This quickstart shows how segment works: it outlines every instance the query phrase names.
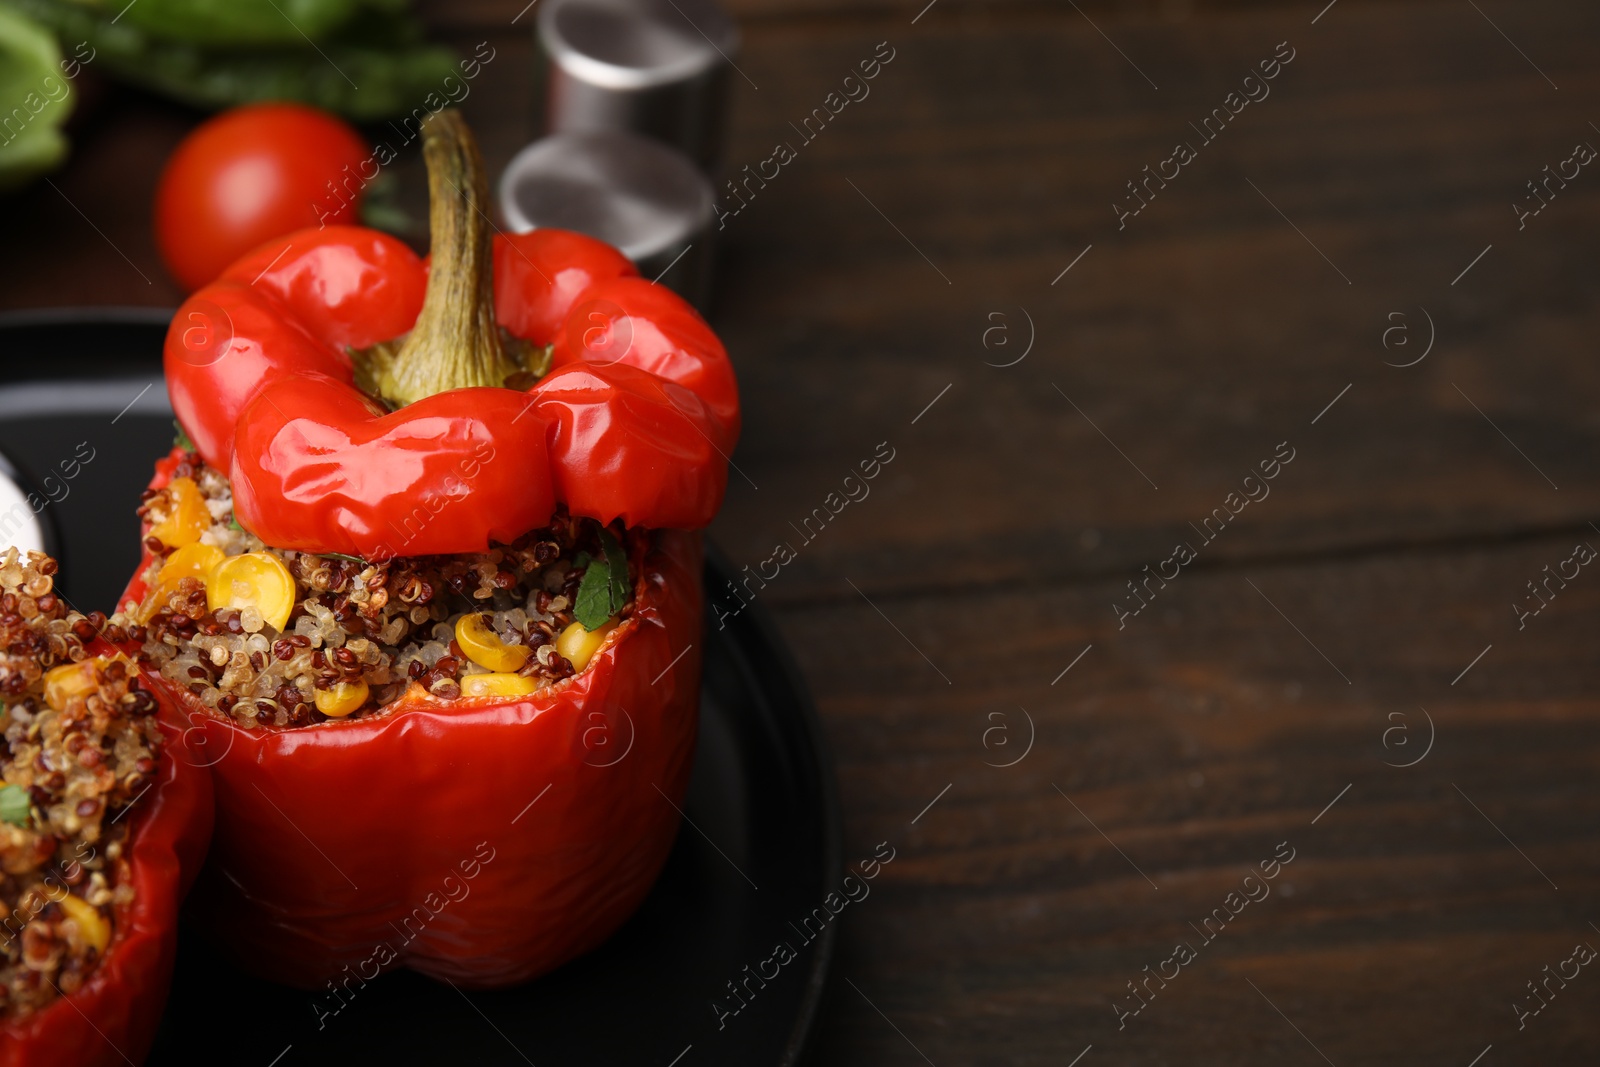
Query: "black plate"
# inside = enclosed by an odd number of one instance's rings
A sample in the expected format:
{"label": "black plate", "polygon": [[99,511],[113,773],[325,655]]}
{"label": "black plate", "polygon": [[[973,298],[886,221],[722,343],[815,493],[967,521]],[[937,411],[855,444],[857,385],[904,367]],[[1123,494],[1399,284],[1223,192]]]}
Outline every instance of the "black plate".
{"label": "black plate", "polygon": [[[802,681],[758,604],[733,616],[724,631],[707,625],[699,741],[684,825],[662,876],[638,913],[601,949],[535,982],[508,991],[465,994],[406,971],[380,977],[319,1027],[312,996],[249,978],[223,965],[200,939],[184,931],[177,974],[152,1066],[208,1062],[270,1065],[431,1064],[786,1065],[798,1062],[816,1010],[832,950],[834,925],[805,945],[791,927],[839,886],[842,871],[838,805],[822,736]],[[135,509],[154,460],[169,448],[174,433],[159,364],[166,314],[112,310],[0,316],[0,447],[31,486],[54,486],[46,511],[59,542],[62,593],[82,609],[110,610],[138,558]],[[745,1009],[720,1021],[712,1001],[734,1005],[726,986],[769,957],[780,940],[800,952],[763,989],[752,982]],[[733,570],[713,552],[705,576],[708,599],[724,591]]]}

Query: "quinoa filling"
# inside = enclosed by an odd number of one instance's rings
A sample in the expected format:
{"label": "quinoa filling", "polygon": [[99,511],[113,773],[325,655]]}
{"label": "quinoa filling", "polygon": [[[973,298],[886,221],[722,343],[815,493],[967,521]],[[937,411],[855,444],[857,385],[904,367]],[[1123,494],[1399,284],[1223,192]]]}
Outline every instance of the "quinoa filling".
{"label": "quinoa filling", "polygon": [[[523,696],[581,671],[609,631],[631,612],[636,569],[625,558],[645,535],[558,512],[546,527],[482,553],[367,560],[270,548],[235,522],[229,479],[189,452],[163,490],[147,492],[140,514],[149,527],[145,545],[154,557],[143,575],[149,591],[141,604],[124,604],[124,615],[143,639],[143,652],[164,677],[190,690],[204,706],[245,726],[290,727],[382,713],[408,691],[442,699]],[[585,576],[596,567],[610,571],[611,598],[597,620]]]}
{"label": "quinoa filling", "polygon": [[125,854],[132,821],[119,818],[152,785],[162,738],[155,716],[156,699],[143,689],[133,666],[121,657],[91,657],[84,646],[99,634],[117,642],[129,635],[97,613],[87,617],[71,610],[52,590],[56,563],[47,557],[10,548],[0,555],[0,698],[4,703],[5,756],[0,776],[0,907],[0,1013],[19,1019],[82,987],[108,948],[117,911],[133,901]]}

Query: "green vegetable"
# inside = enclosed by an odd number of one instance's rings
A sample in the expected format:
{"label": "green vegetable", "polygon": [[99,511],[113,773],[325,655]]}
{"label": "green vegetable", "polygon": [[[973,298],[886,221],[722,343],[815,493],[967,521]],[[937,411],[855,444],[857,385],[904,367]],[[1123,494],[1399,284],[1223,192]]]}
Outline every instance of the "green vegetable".
{"label": "green vegetable", "polygon": [[174,419],[175,434],[174,445],[187,451],[194,451],[195,447],[194,443],[180,423]]}
{"label": "green vegetable", "polygon": [[19,785],[8,785],[0,789],[0,820],[19,826],[28,826],[31,820],[31,799],[28,791]]}
{"label": "green vegetable", "polygon": [[[216,109],[265,100],[300,101],[361,121],[391,118],[424,106],[429,95],[446,100],[445,78],[461,73],[450,50],[425,43],[403,0],[139,0],[132,6],[107,0],[0,0],[0,5],[23,11],[51,29],[61,41],[82,42],[94,49],[94,63],[120,79],[197,106]],[[302,17],[301,8],[317,8],[317,15]]]}
{"label": "green vegetable", "polygon": [[576,562],[586,567],[579,586],[574,612],[576,618],[588,631],[598,629],[621,610],[627,600],[629,589],[627,557],[623,548],[609,531],[601,529],[603,559],[597,559],[583,552]]}
{"label": "green vegetable", "polygon": [[69,79],[63,76],[62,53],[47,28],[18,12],[0,4],[0,191],[17,187],[57,167],[67,155],[68,142],[59,129],[69,115],[74,102]]}
{"label": "green vegetable", "polygon": [[[298,43],[304,39],[321,40],[348,20],[360,5],[356,0],[179,0],[137,0],[120,19],[153,37],[205,46],[226,46]],[[86,5],[114,16],[126,1],[114,3],[96,2]]]}

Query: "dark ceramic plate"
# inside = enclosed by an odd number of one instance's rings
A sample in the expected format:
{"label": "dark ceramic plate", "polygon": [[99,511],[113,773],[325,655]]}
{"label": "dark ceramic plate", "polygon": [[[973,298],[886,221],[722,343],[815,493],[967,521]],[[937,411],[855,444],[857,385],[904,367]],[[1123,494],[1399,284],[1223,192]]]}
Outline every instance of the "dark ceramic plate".
{"label": "dark ceramic plate", "polygon": [[[535,982],[508,991],[465,993],[407,972],[385,975],[358,992],[344,1011],[319,1021],[312,995],[254,980],[223,965],[200,939],[186,930],[167,1013],[150,1065],[221,1063],[287,1067],[366,1063],[670,1065],[788,1065],[799,1061],[815,1013],[831,954],[833,926],[803,948],[788,923],[811,912],[841,878],[839,815],[832,776],[817,720],[795,669],[759,606],[734,615],[725,631],[707,626],[699,743],[684,824],[665,870],[639,912],[601,949]],[[159,364],[166,314],[111,310],[0,316],[0,448],[26,487],[48,498],[46,532],[62,562],[61,592],[82,609],[110,610],[137,560],[135,509],[154,460],[171,446],[173,428]],[[792,943],[800,954],[720,1024],[713,1001],[732,1003],[726,983],[745,981],[745,967],[769,959],[778,941]],[[731,569],[713,552],[705,575],[708,599],[725,588]]]}

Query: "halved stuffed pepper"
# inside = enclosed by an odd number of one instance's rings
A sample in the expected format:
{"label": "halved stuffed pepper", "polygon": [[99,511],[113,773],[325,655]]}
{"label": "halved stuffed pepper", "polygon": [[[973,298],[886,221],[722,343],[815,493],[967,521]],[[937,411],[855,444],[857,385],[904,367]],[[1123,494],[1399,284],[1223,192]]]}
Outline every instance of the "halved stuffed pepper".
{"label": "halved stuffed pepper", "polygon": [[696,729],[701,614],[699,534],[719,506],[740,417],[733,371],[720,341],[681,298],[644,280],[609,246],[562,230],[491,239],[485,179],[470,135],[454,111],[429,119],[423,141],[433,197],[431,265],[386,235],[353,227],[306,231],[253,252],[180,308],[165,347],[169,390],[186,439],[159,466],[144,507],[146,555],[122,608],[144,630],[153,683],[180,701],[214,757],[218,830],[198,902],[203,921],[246,967],[288,984],[337,989],[400,964],[466,985],[499,986],[531,978],[600,943],[636,908],[661,869],[676,831]]}
{"label": "halved stuffed pepper", "polygon": [[4,701],[4,751],[0,755],[0,1062],[5,1067],[106,1067],[144,1060],[164,1009],[176,948],[178,906],[203,857],[212,817],[209,775],[186,748],[180,729],[161,715],[158,701],[126,654],[111,644],[134,638],[99,615],[79,615],[53,590],[54,560],[9,548],[0,555],[0,701]]}

